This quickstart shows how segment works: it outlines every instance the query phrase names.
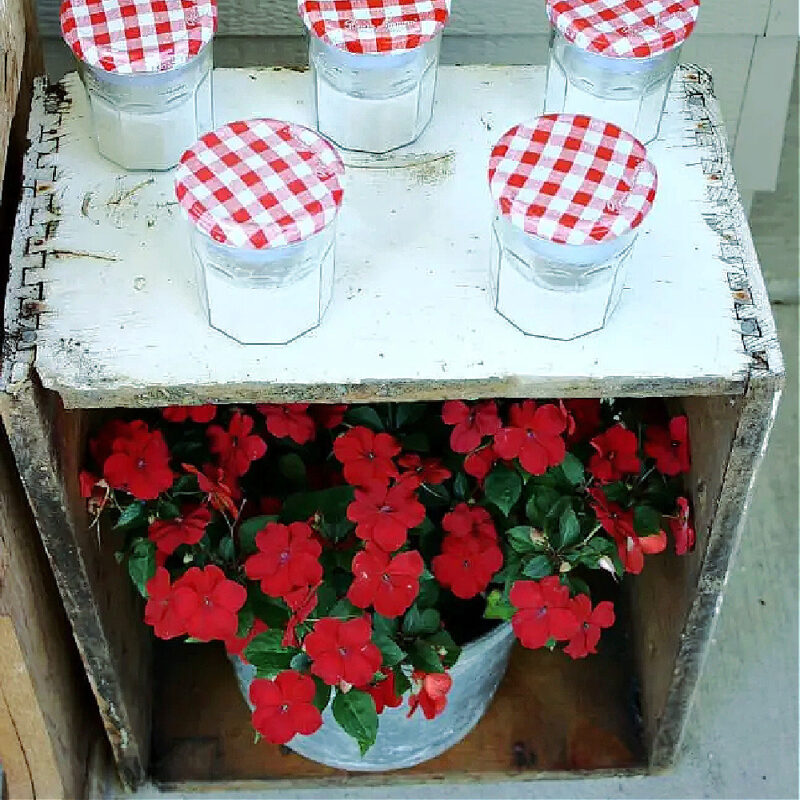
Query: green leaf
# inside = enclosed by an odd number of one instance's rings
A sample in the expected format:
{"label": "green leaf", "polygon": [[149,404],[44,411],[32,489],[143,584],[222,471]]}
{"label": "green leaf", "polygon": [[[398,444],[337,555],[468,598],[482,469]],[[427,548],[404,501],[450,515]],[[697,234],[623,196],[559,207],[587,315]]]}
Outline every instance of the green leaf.
{"label": "green leaf", "polygon": [[485,618],[490,619],[509,620],[517,610],[503,595],[499,590],[492,590],[487,597],[487,604],[484,613]]}
{"label": "green leaf", "polygon": [[440,617],[439,612],[434,609],[426,609],[422,612],[415,603],[406,613],[402,625],[402,629],[405,634],[409,636],[421,636],[434,633],[440,628]]}
{"label": "green leaf", "polygon": [[191,474],[185,474],[187,475],[182,475],[175,480],[172,489],[172,494],[174,495],[193,494],[199,492],[196,475]]}
{"label": "green leaf", "polygon": [[156,569],[155,553],[156,549],[155,544],[147,539],[138,539],[133,544],[127,565],[129,575],[142,596],[146,598],[146,583],[155,575]]}
{"label": "green leaf", "polygon": [[559,521],[559,536],[560,542],[559,549],[571,547],[581,541],[582,537],[580,524],[577,516],[572,507],[568,507],[562,514]]}
{"label": "green leaf", "polygon": [[469,482],[464,472],[458,472],[455,477],[453,485],[453,493],[456,498],[461,501],[466,500],[469,492]]}
{"label": "green leaf", "polygon": [[395,684],[395,692],[396,696],[401,697],[412,688],[408,677],[400,666],[394,668]]}
{"label": "green leaf", "polygon": [[267,523],[276,521],[276,516],[260,515],[261,516],[252,517],[241,523],[238,528],[238,536],[240,548],[243,554],[249,555],[256,552],[255,538],[258,533],[266,527]]}
{"label": "green leaf", "polygon": [[571,591],[572,595],[585,594],[589,596],[592,594],[587,583],[581,579],[576,577],[570,573],[568,573],[563,577]]}
{"label": "green leaf", "polygon": [[400,624],[396,618],[387,618],[375,612],[372,619],[373,625],[373,632],[378,636],[392,637],[396,634]]}
{"label": "green leaf", "polygon": [[283,634],[281,630],[270,629],[254,638],[246,648],[245,657],[257,670],[258,677],[265,678],[273,678],[282,671],[290,668],[292,661],[301,652],[296,648],[289,648],[282,645],[281,641]]}
{"label": "green leaf", "polygon": [[345,415],[345,421],[351,425],[356,426],[363,426],[379,432],[384,430],[384,424],[377,412],[372,407],[363,405],[350,406]]}
{"label": "green leaf", "polygon": [[422,484],[418,490],[417,495],[421,502],[427,506],[442,507],[450,505],[450,494],[444,485]]}
{"label": "green leaf", "polygon": [[148,516],[146,512],[146,503],[142,501],[138,501],[132,503],[123,509],[118,520],[113,529],[118,532],[124,532],[148,525]]}
{"label": "green leaf", "polygon": [[304,652],[300,651],[290,659],[290,669],[303,673],[307,672],[312,662],[308,655]]}
{"label": "green leaf", "polygon": [[409,649],[408,658],[414,669],[429,673],[442,673],[445,669],[443,665],[442,660],[435,645],[425,640],[416,640]]}
{"label": "green leaf", "polygon": [[553,488],[546,486],[537,486],[535,490],[536,506],[545,515],[549,514],[554,505],[561,499],[561,494]]}
{"label": "green leaf", "polygon": [[487,477],[484,489],[487,500],[494,504],[507,517],[512,508],[519,498],[522,490],[522,480],[517,472],[498,465]]}
{"label": "green leaf", "polygon": [[402,662],[405,657],[404,651],[391,639],[386,636],[373,635],[373,641],[381,652],[383,659],[383,664],[392,667]]}
{"label": "green leaf", "polygon": [[435,647],[442,661],[443,666],[447,668],[452,667],[457,661],[461,653],[461,649],[455,642],[446,630],[442,629],[426,639],[425,641]]}
{"label": "green leaf", "polygon": [[426,570],[420,578],[419,587],[419,592],[415,602],[420,609],[433,607],[439,599],[439,584],[431,573]]}
{"label": "green leaf", "polygon": [[627,504],[630,492],[628,488],[624,482],[619,481],[603,486],[603,491],[607,499],[611,502],[624,505]]}
{"label": "green leaf", "polygon": [[251,583],[248,587],[248,601],[253,611],[254,615],[265,623],[269,628],[277,630],[283,629],[288,621],[290,614],[287,608],[278,600],[270,597],[262,593],[257,584]]}
{"label": "green leaf", "polygon": [[424,416],[427,409],[427,403],[406,403],[398,404],[396,408],[395,423],[397,428],[401,428],[419,421]]}
{"label": "green leaf", "polygon": [[217,549],[219,556],[225,561],[233,561],[235,557],[235,548],[233,540],[231,536],[224,536],[219,542]]}
{"label": "green leaf", "polygon": [[578,486],[584,483],[585,479],[585,474],[582,462],[573,453],[567,453],[565,458],[560,467],[567,481],[573,486]]}
{"label": "green leaf", "polygon": [[161,519],[169,520],[179,517],[181,513],[179,506],[173,502],[163,499],[159,499],[157,509],[157,516]]}
{"label": "green leaf", "polygon": [[249,603],[246,603],[238,613],[238,625],[236,634],[237,638],[242,638],[250,632],[254,621],[254,614]]}
{"label": "green leaf", "polygon": [[358,743],[362,757],[374,743],[377,735],[378,725],[378,717],[374,701],[370,694],[352,688],[347,694],[339,691],[335,695],[332,706],[333,716],[344,731]]}
{"label": "green leaf", "polygon": [[283,505],[280,517],[282,522],[305,521],[319,513],[329,521],[345,519],[347,507],[353,501],[354,489],[350,486],[337,486],[322,490],[309,492],[302,492],[289,495]]}
{"label": "green leaf", "polygon": [[311,676],[315,682],[316,690],[315,695],[312,701],[313,705],[321,712],[327,708],[331,694],[331,686],[325,683],[317,676]]}
{"label": "green leaf", "polygon": [[347,598],[340,598],[333,606],[328,613],[328,616],[341,619],[353,618],[362,616],[365,612],[361,609],[352,604]]}
{"label": "green leaf", "polygon": [[523,569],[523,575],[528,578],[534,580],[538,580],[544,577],[551,575],[553,571],[553,565],[550,559],[547,555],[541,554],[536,556],[525,562]]}
{"label": "green leaf", "polygon": [[513,550],[521,554],[526,554],[536,552],[540,552],[546,549],[547,543],[541,532],[530,526],[524,525],[522,526],[516,526],[506,531],[506,537]]}
{"label": "green leaf", "polygon": [[661,527],[662,515],[657,511],[651,507],[644,505],[639,505],[634,508],[634,528],[637,534],[642,535],[648,535],[655,534],[661,531]]}
{"label": "green leaf", "polygon": [[294,452],[284,454],[279,460],[278,465],[279,472],[293,484],[304,485],[306,481],[306,467],[300,455]]}

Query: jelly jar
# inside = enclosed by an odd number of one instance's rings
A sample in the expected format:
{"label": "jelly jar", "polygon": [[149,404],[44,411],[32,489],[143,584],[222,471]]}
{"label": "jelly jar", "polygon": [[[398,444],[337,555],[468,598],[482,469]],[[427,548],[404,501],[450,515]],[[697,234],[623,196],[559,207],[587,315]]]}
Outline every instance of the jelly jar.
{"label": "jelly jar", "polygon": [[60,17],[62,35],[78,59],[80,75],[87,90],[98,149],[103,156],[128,170],[166,170],[175,166],[183,152],[205,131],[213,127],[212,98],[212,42],[217,23],[217,0],[63,0]]}
{"label": "jelly jar", "polygon": [[496,310],[525,334],[568,340],[600,329],[608,322],[620,298],[625,279],[625,267],[641,225],[652,207],[657,187],[657,173],[641,143],[614,124],[581,115],[550,114],[512,128],[497,142],[490,155],[488,179],[495,210],[491,253],[490,292]]}
{"label": "jelly jar", "polygon": [[646,144],[656,138],[673,73],[678,61],[681,45],[694,29],[700,0],[545,0],[552,31],[544,109],[545,113],[573,113],[586,114],[613,122]]}
{"label": "jelly jar", "polygon": [[271,119],[256,119],[230,123],[202,136],[182,157],[176,171],[175,186],[177,199],[190,224],[190,238],[197,268],[201,301],[210,326],[244,344],[285,344],[319,325],[330,301],[333,287],[336,220],[343,196],[341,181],[345,169],[335,148],[318,133],[302,126]]}
{"label": "jelly jar", "polygon": [[316,117],[319,131],[344,149],[377,153],[383,153],[411,143],[422,133],[432,116],[442,31],[449,15],[447,0],[298,0],[298,10],[309,32],[309,61],[313,74]]}

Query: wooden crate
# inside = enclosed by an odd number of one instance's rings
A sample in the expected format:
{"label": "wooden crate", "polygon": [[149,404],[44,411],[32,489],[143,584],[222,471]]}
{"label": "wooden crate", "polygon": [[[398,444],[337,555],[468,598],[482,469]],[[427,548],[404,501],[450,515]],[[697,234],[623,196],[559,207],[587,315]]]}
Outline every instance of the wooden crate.
{"label": "wooden crate", "polygon": [[[124,174],[96,154],[87,123],[87,100],[74,74],[55,87],[37,86],[24,194],[15,232],[12,279],[7,302],[2,407],[14,451],[123,777],[131,785],[150,777],[175,787],[257,786],[258,782],[450,780],[605,770],[638,772],[668,766],[675,758],[717,614],[757,466],[763,453],[783,380],[783,368],[770,309],[732,172],[723,128],[708,73],[691,66],[678,69],[660,139],[650,150],[660,172],[659,198],[637,245],[620,308],[607,329],[570,343],[524,337],[492,311],[486,295],[491,209],[484,181],[490,147],[503,131],[539,107],[545,72],[539,67],[441,68],[435,120],[417,143],[384,157],[349,155],[345,202],[340,216],[334,301],[321,328],[285,347],[242,346],[209,328],[200,309],[188,243],[172,194],[170,174]],[[427,765],[392,776],[344,776],[252,740],[246,709],[218,649],[159,646],[154,656],[138,603],[112,556],[113,542],[98,541],[89,531],[76,480],[88,430],[104,408],[266,401],[368,401],[492,397],[668,397],[688,413],[695,455],[690,481],[699,545],[686,559],[664,553],[630,584],[615,643],[604,656],[578,663],[541,653],[518,652],[496,702],[480,726],[459,746]],[[301,71],[275,69],[219,70],[215,73],[216,122],[262,114],[310,124],[309,76]]]}

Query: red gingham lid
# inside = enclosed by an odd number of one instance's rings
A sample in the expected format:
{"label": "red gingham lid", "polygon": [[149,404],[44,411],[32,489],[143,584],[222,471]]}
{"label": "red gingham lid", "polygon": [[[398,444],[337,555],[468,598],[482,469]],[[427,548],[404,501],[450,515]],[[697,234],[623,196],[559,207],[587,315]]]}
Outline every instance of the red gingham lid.
{"label": "red gingham lid", "polygon": [[179,204],[197,228],[218,242],[239,248],[260,249],[284,246],[303,240],[324,229],[333,221],[341,204],[343,193],[340,181],[345,168],[338,153],[331,144],[316,132],[302,126],[271,119],[253,119],[228,124],[202,136],[182,157],[176,170],[175,189]]}
{"label": "red gingham lid", "polygon": [[64,0],[61,6],[60,17],[62,36],[77,57],[86,64],[110,72],[125,74],[161,71],[183,66],[212,40],[217,26],[217,0]]}
{"label": "red gingham lid", "polygon": [[491,194],[501,214],[527,233],[555,243],[581,245],[613,240],[638,226],[650,211],[656,194],[657,174],[642,143],[615,125],[582,115],[550,114],[538,118],[530,125],[517,125],[504,134],[492,150],[488,173]]}
{"label": "red gingham lid", "polygon": [[566,39],[585,51],[620,58],[648,58],[671,50],[683,43],[691,33],[696,23],[700,0],[546,0],[547,12],[552,25],[562,33]]}
{"label": "red gingham lid", "polygon": [[298,0],[298,10],[308,30],[328,45],[354,53],[369,54],[392,52],[399,53],[411,50],[424,44],[436,36],[448,21],[449,9],[446,0]]}

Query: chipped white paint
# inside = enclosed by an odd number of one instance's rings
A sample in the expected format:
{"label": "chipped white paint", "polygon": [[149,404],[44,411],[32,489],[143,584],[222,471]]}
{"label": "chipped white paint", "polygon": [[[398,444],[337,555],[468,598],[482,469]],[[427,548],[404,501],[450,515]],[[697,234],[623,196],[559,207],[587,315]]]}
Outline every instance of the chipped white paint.
{"label": "chipped white paint", "polygon": [[[416,144],[387,157],[351,157],[337,245],[337,274],[333,301],[321,328],[287,346],[241,346],[208,327],[200,307],[187,237],[173,200],[170,174],[122,174],[95,152],[88,127],[86,98],[74,74],[65,81],[72,103],[61,122],[54,204],[61,218],[54,236],[42,246],[47,249],[44,290],[47,312],[40,315],[35,366],[45,386],[58,390],[68,406],[155,405],[164,402],[231,401],[271,397],[282,399],[578,394],[697,394],[741,391],[750,367],[734,312],[726,265],[719,258],[723,234],[708,227],[708,147],[698,147],[681,84],[670,94],[661,139],[650,148],[660,174],[660,192],[633,254],[620,307],[605,330],[569,343],[525,337],[492,310],[487,295],[491,210],[484,176],[490,147],[504,130],[539,110],[545,70],[528,67],[441,68],[434,121]],[[309,75],[288,70],[220,70],[215,77],[217,123],[258,114],[310,124]],[[705,131],[718,156],[728,164],[723,134]],[[738,229],[746,225],[738,204],[733,212]]]}

